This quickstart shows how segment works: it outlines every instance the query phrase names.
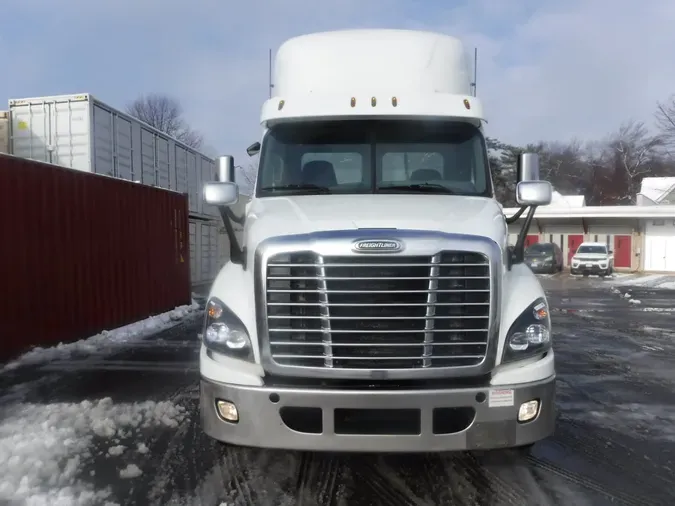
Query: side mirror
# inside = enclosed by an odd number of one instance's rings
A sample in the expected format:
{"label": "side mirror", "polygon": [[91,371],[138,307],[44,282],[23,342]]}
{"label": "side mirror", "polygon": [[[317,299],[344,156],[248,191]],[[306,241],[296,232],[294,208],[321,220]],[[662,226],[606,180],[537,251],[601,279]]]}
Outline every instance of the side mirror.
{"label": "side mirror", "polygon": [[217,168],[218,170],[217,175],[218,181],[223,182],[235,182],[235,177],[234,158],[231,156],[219,156],[217,159]]}
{"label": "side mirror", "polygon": [[535,153],[521,153],[518,158],[517,167],[517,182],[535,181],[539,181],[539,155]]}
{"label": "side mirror", "polygon": [[516,187],[516,201],[519,206],[540,206],[550,204],[552,199],[552,185],[547,181],[520,181]]}
{"label": "side mirror", "polygon": [[247,154],[251,157],[252,157],[259,153],[261,146],[260,142],[256,142],[252,144],[247,148]]}
{"label": "side mirror", "polygon": [[239,192],[238,185],[233,182],[222,182],[208,182],[204,184],[203,193],[204,202],[210,205],[221,206],[231,206],[237,203],[239,198]]}

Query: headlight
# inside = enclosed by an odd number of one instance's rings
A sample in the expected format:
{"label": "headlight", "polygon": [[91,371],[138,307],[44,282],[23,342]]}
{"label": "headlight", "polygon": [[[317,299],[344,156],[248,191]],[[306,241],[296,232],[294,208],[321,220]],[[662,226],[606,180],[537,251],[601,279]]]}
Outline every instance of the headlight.
{"label": "headlight", "polygon": [[538,298],[517,318],[508,331],[503,353],[502,363],[520,360],[541,354],[551,348],[551,330],[549,310],[544,298]]}
{"label": "headlight", "polygon": [[216,298],[211,298],[207,303],[204,329],[202,338],[205,346],[212,351],[236,358],[249,361],[253,361],[253,352],[249,335],[244,325],[238,317],[224,304]]}

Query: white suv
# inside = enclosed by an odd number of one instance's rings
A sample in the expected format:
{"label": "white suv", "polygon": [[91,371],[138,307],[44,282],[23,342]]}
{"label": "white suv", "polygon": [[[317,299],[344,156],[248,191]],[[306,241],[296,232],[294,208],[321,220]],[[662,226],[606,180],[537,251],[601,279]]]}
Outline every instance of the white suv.
{"label": "white suv", "polygon": [[613,253],[605,243],[585,242],[580,245],[572,258],[571,267],[571,274],[575,275],[582,274],[587,277],[590,274],[595,274],[602,277],[611,275],[613,273],[614,261]]}

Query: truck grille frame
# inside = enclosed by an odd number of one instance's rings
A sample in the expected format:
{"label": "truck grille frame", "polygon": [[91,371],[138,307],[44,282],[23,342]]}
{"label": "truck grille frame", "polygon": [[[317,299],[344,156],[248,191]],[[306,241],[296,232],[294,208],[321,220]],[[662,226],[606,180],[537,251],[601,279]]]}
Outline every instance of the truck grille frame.
{"label": "truck grille frame", "polygon": [[[257,324],[262,367],[271,374],[298,377],[352,379],[412,379],[477,376],[489,373],[495,365],[499,324],[502,266],[506,255],[497,243],[486,237],[427,231],[378,229],[319,232],[304,235],[269,238],[258,246],[255,256],[255,285]],[[343,328],[336,330],[336,324],[368,319],[360,316],[331,316],[330,309],[381,306],[369,300],[359,306],[343,301],[330,300],[331,294],[363,292],[336,289],[340,281],[356,281],[416,282],[415,290],[394,290],[399,298],[389,305],[399,307],[403,316],[374,318],[381,322],[398,320],[410,329],[358,330]],[[440,307],[472,306],[465,299],[472,290],[464,288],[447,292],[466,297],[457,303],[438,303],[437,296],[444,291],[439,288],[439,280],[482,279],[488,286],[487,315],[476,313],[476,318],[439,317],[434,311]],[[414,276],[368,277],[369,267],[362,267],[363,276],[334,276],[335,268],[346,267],[342,263],[332,262],[332,266],[322,261],[327,258],[347,260],[347,268],[350,262],[371,263],[373,268],[409,266],[417,271]],[[487,276],[441,276],[442,254],[482,257]],[[290,320],[275,312],[275,308],[293,305],[313,308],[314,312],[294,314],[291,318],[312,325],[297,329],[285,328],[286,337],[290,332],[311,333],[313,338],[310,342],[279,340],[278,322]],[[301,303],[268,302],[268,282],[283,279],[290,282],[290,277],[306,285],[295,291],[315,297]],[[285,276],[277,274],[268,278],[268,264],[278,270],[273,259],[279,255],[307,255],[307,265],[298,265],[294,275]],[[335,336],[354,335],[358,332],[387,338],[413,334],[424,335],[423,340],[402,343],[388,342],[335,342]],[[341,357],[334,349],[354,351],[363,350],[375,346],[381,346],[380,351],[398,346],[416,351],[408,356],[394,356]],[[399,241],[404,247],[396,252],[354,252],[353,245],[364,240]],[[475,331],[481,338],[471,342],[433,342],[434,335]],[[438,348],[448,349],[474,345],[470,357],[439,354]],[[446,323],[472,320],[475,328],[439,329],[434,326],[442,320]],[[425,300],[408,303],[405,296],[421,295],[420,283],[425,283]],[[311,361],[300,364],[298,358],[309,353],[295,351],[312,347]],[[291,353],[279,353],[279,346],[296,346]],[[424,314],[419,313],[420,303],[426,308]],[[481,328],[474,325],[481,318]],[[427,269],[423,277],[421,268]]]}

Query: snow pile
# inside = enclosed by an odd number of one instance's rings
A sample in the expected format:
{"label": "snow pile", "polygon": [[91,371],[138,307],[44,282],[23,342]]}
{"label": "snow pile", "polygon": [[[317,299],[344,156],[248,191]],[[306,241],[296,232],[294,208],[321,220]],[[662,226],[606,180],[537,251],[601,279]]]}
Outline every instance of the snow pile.
{"label": "snow pile", "polygon": [[36,347],[21,356],[16,360],[7,364],[0,370],[0,374],[17,368],[21,366],[32,365],[58,360],[66,360],[77,354],[90,354],[105,349],[106,345],[113,343],[118,344],[140,339],[169,328],[188,315],[200,309],[199,304],[194,301],[189,305],[180,306],[168,312],[155,316],[109,331],[105,331],[86,339],[70,343],[60,343],[55,346],[46,348]]}
{"label": "snow pile", "polygon": [[108,454],[112,456],[117,456],[122,455],[126,449],[127,448],[123,445],[119,445],[111,447],[108,450]]}
{"label": "snow pile", "polygon": [[130,464],[125,468],[119,471],[119,475],[121,478],[126,479],[135,478],[141,476],[142,472],[138,466],[134,464]]}
{"label": "snow pile", "polygon": [[[61,403],[45,405],[33,404],[18,404],[13,406],[8,416],[0,426],[0,503],[7,501],[24,501],[30,505],[62,504],[71,506],[84,506],[100,503],[111,495],[109,490],[95,491],[92,486],[81,480],[82,467],[92,456],[92,450],[95,438],[113,438],[145,428],[160,427],[176,427],[186,416],[186,409],[169,401],[114,404],[109,397],[96,402],[86,401],[79,403]],[[139,475],[141,470],[134,464],[120,470],[120,476],[131,478]],[[110,456],[117,456],[124,447],[114,446],[107,451]]]}

